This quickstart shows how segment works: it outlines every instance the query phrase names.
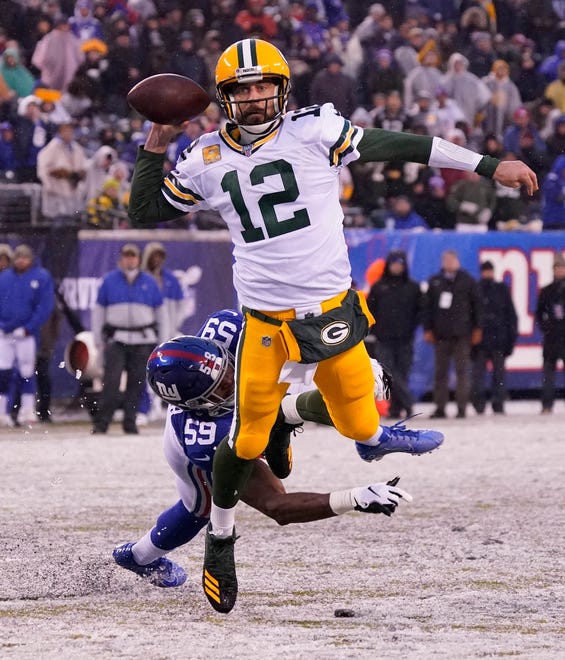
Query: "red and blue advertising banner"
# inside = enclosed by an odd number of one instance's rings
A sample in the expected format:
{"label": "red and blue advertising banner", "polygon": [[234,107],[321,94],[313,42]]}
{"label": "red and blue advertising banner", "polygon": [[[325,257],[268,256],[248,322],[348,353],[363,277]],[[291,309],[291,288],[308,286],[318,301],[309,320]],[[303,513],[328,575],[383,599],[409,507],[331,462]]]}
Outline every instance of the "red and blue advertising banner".
{"label": "red and blue advertising banner", "polygon": [[[513,353],[507,360],[508,376],[507,388],[534,390],[540,388],[541,380],[542,354],[540,333],[535,323],[535,311],[539,290],[553,279],[552,263],[555,251],[565,251],[565,232],[547,232],[541,233],[515,232],[461,233],[451,231],[405,232],[393,232],[370,230],[346,230],[352,268],[352,275],[358,287],[368,290],[367,271],[378,259],[385,259],[390,250],[404,250],[407,254],[411,277],[425,286],[428,279],[440,270],[441,254],[446,249],[457,250],[462,267],[478,279],[480,263],[489,259],[495,267],[495,279],[508,283],[518,317],[519,338]],[[414,365],[410,383],[415,395],[419,397],[432,390],[433,372],[433,348],[423,342],[420,329],[416,337]]]}
{"label": "red and blue advertising banner", "polygon": [[[551,281],[554,251],[565,251],[565,232],[492,232],[479,234],[444,231],[411,232],[353,229],[345,231],[350,257],[354,282],[358,288],[368,290],[367,276],[391,249],[403,249],[407,254],[411,277],[425,286],[426,281],[440,269],[441,255],[444,250],[453,249],[458,252],[462,267],[478,279],[480,262],[488,259],[494,263],[496,279],[503,280],[509,285],[519,321],[519,338],[513,354],[507,361],[509,390],[537,390],[541,383],[542,356],[539,331],[535,324],[534,315],[539,289]],[[164,244],[167,252],[166,266],[175,272],[184,291],[185,313],[182,331],[189,334],[197,331],[208,314],[218,309],[237,306],[237,301],[232,282],[232,246],[227,232],[191,232],[171,230],[144,231],[80,232],[78,240],[64,248],[69,254],[59,255],[53,265],[53,250],[48,246],[37,245],[37,251],[44,266],[57,270],[56,277],[70,311],[75,313],[85,329],[90,329],[90,313],[95,301],[100,278],[117,266],[120,246],[127,242],[136,243],[142,251],[147,242],[158,240]],[[417,399],[432,391],[434,365],[432,347],[422,341],[421,328],[416,335],[414,363],[410,384]],[[62,324],[52,367],[54,397],[69,397],[77,392],[77,383],[65,369],[62,361],[65,344],[74,336],[69,324]],[[281,278],[285,273],[281,261]]]}

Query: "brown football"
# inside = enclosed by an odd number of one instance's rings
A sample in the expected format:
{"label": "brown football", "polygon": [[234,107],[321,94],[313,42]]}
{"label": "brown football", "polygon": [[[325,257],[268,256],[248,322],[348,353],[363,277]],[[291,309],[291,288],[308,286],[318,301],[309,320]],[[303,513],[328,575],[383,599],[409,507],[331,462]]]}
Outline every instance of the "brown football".
{"label": "brown football", "polygon": [[141,115],[154,123],[163,124],[175,124],[195,118],[205,110],[211,101],[209,94],[196,82],[187,77],[170,73],[162,73],[145,78],[139,82],[128,92],[127,99],[129,105]]}

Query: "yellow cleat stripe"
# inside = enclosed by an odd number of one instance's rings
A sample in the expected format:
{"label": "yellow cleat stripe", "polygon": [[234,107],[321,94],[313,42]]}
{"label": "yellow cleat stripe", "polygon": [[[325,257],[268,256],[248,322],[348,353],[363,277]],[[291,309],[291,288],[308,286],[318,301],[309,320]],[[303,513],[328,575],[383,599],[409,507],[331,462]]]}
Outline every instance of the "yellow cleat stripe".
{"label": "yellow cleat stripe", "polygon": [[205,589],[215,593],[219,595],[220,591],[218,587],[216,585],[212,584],[205,580],[204,585]]}
{"label": "yellow cleat stripe", "polygon": [[205,586],[204,590],[207,596],[211,598],[216,602],[220,604],[221,602],[221,598],[220,600],[219,594],[217,594],[213,591],[211,591]]}
{"label": "yellow cleat stripe", "polygon": [[219,587],[219,581],[208,572],[206,568],[204,571],[204,575],[211,583],[217,587]]}

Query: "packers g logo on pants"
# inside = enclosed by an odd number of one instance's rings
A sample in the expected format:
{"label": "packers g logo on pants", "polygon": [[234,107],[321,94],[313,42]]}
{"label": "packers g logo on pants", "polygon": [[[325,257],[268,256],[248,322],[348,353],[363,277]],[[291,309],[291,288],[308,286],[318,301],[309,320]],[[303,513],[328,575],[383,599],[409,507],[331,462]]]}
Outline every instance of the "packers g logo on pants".
{"label": "packers g logo on pants", "polygon": [[320,334],[322,342],[326,345],[335,345],[341,343],[347,339],[351,333],[350,326],[347,322],[339,321],[335,321],[325,326],[322,329]]}

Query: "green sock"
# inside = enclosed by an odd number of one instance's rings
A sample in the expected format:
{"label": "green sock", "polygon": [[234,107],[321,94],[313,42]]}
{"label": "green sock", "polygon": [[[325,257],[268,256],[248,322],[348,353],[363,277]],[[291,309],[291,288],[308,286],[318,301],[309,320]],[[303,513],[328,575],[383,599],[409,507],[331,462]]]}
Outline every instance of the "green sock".
{"label": "green sock", "polygon": [[326,404],[323,400],[321,393],[317,390],[314,390],[302,393],[297,397],[296,406],[298,413],[302,419],[324,425],[333,426],[333,423],[327,410]]}
{"label": "green sock", "polygon": [[228,437],[226,436],[221,442],[218,447],[215,454],[213,464],[213,500],[216,505],[222,508],[231,508],[236,505],[242,494],[252,471],[253,467],[253,460],[242,459],[236,456],[235,452],[228,444]]}

